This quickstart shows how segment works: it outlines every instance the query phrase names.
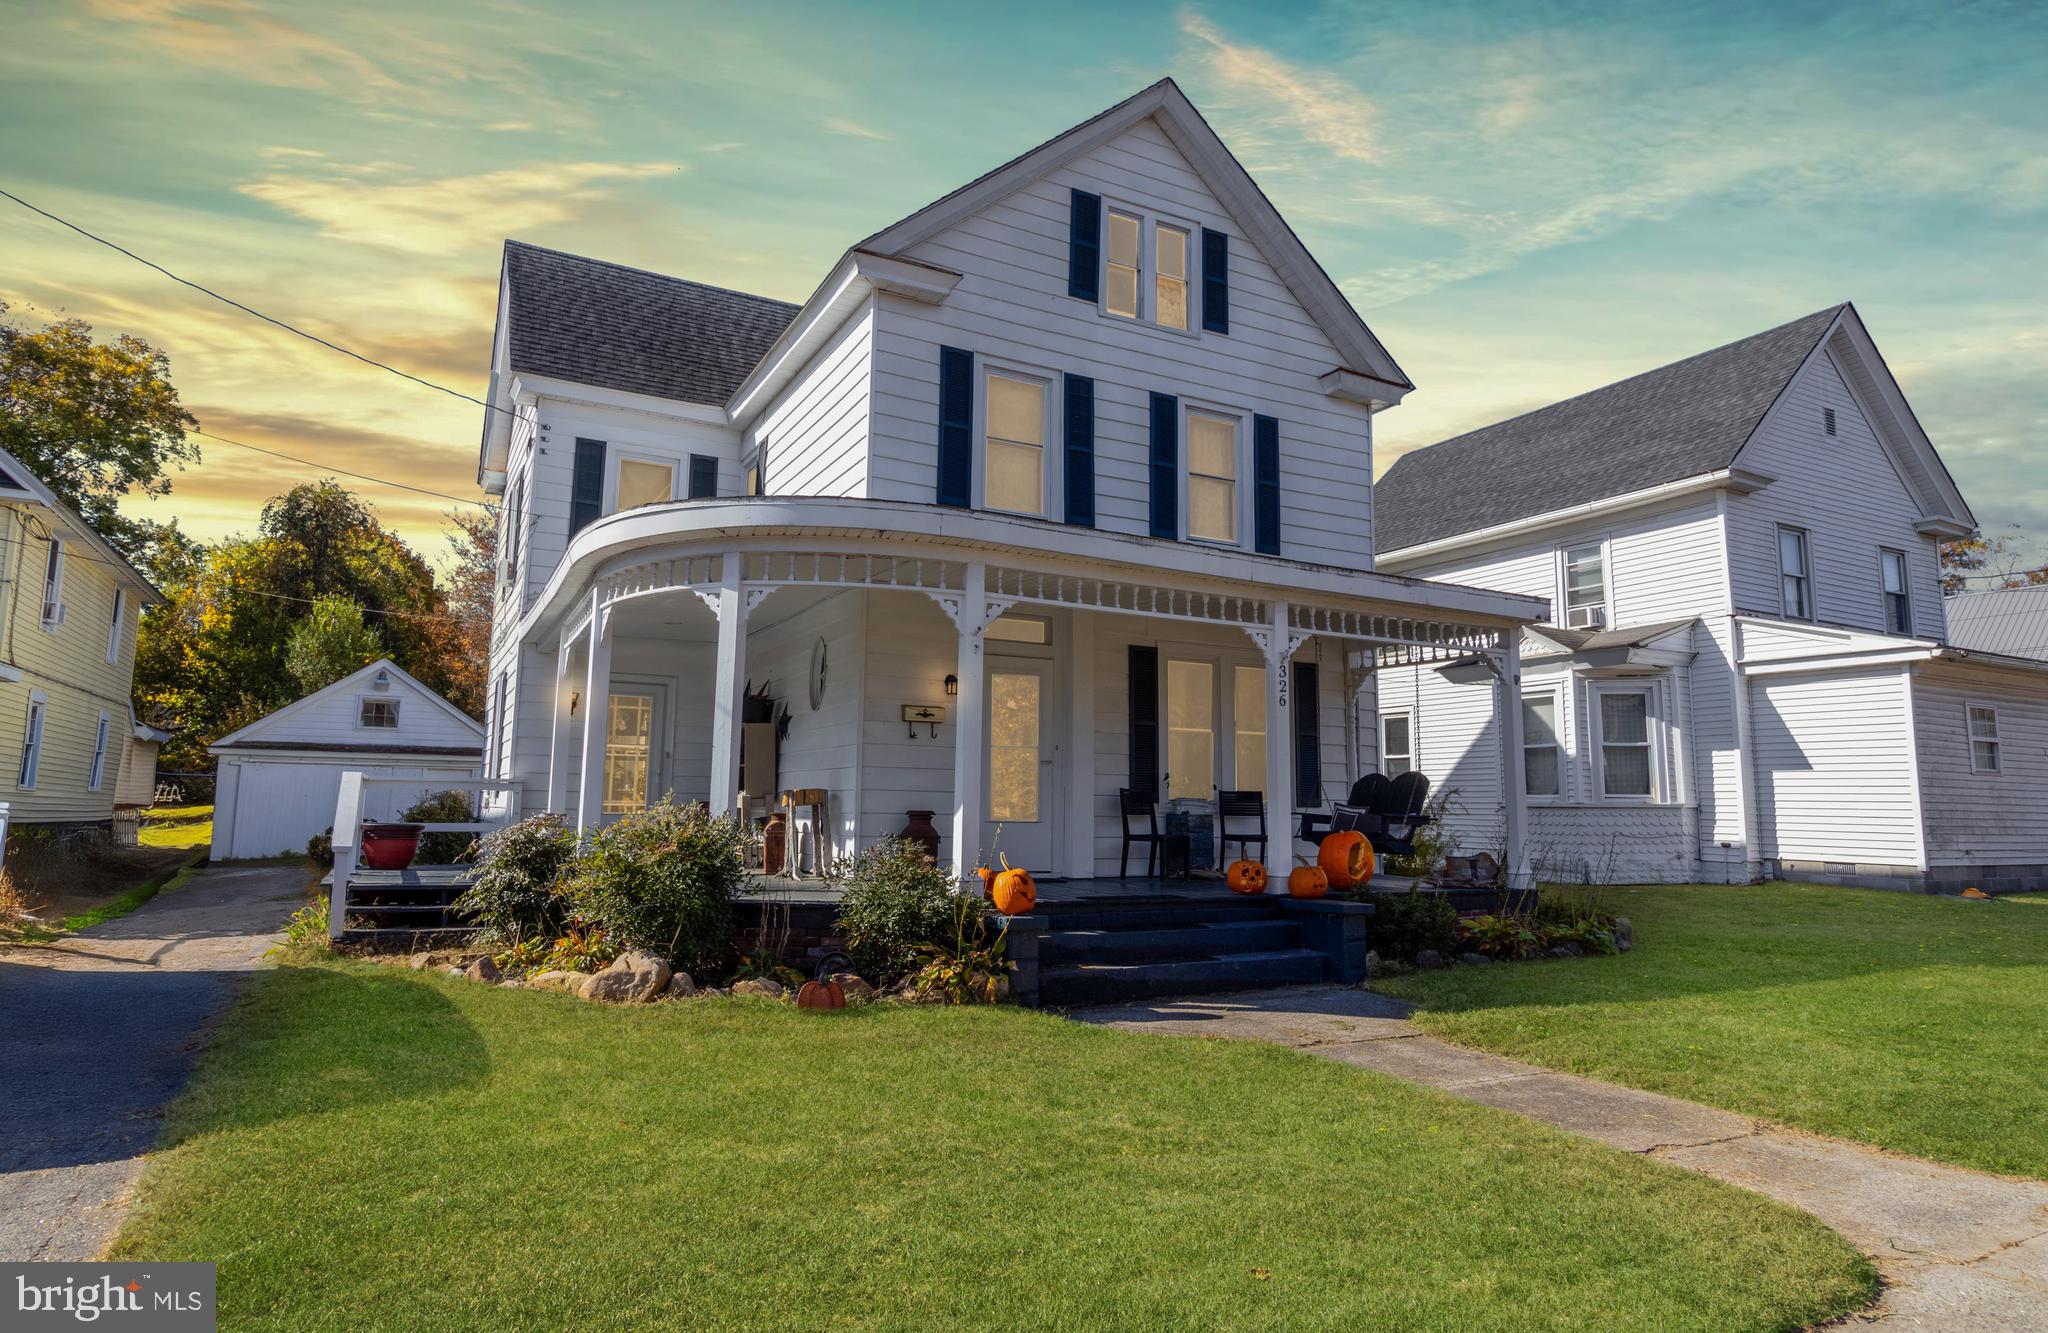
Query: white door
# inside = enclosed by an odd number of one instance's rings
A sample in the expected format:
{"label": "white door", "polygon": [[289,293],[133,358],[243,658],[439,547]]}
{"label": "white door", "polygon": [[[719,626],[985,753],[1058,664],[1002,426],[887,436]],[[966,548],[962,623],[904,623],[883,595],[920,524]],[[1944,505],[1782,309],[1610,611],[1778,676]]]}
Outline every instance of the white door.
{"label": "white door", "polygon": [[655,683],[615,681],[609,694],[602,813],[612,815],[641,811],[667,792],[666,687]]}
{"label": "white door", "polygon": [[989,733],[987,833],[991,858],[999,853],[1015,866],[1028,868],[1039,874],[1053,874],[1058,863],[1057,812],[1060,803],[1052,663],[1044,661],[990,657],[988,669]]}

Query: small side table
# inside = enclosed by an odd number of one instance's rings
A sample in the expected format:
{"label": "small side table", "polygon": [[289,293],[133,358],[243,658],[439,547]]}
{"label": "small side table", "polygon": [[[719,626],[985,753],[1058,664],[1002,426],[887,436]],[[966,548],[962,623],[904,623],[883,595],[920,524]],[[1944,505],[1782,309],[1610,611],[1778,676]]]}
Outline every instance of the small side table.
{"label": "small side table", "polygon": [[785,868],[790,879],[804,879],[802,848],[796,815],[799,810],[808,809],[810,817],[810,838],[812,857],[812,878],[824,878],[831,853],[826,822],[826,814],[829,792],[822,788],[788,789],[781,794],[781,805],[790,811],[788,825],[788,849],[785,859]]}

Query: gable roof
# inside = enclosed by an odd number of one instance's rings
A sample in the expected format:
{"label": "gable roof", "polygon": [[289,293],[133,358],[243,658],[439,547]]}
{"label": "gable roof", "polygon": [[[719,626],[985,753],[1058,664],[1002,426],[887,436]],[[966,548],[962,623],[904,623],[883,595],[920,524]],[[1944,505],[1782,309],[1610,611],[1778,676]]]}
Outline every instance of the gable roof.
{"label": "gable roof", "polygon": [[507,369],[599,387],[706,405],[722,405],[776,340],[798,309],[790,303],[681,279],[507,239],[502,276],[505,292]]}
{"label": "gable roof", "polygon": [[0,448],[0,499],[24,500],[49,509],[72,538],[82,542],[96,553],[89,558],[109,567],[117,578],[124,578],[139,590],[146,605],[157,605],[165,600],[161,592],[130,562],[78,514],[56,496],[46,484],[8,451]]}
{"label": "gable roof", "polygon": [[[298,748],[289,738],[267,738],[263,734],[305,712],[331,696],[348,693],[380,671],[388,672],[394,684],[424,699],[477,737],[476,753],[480,755],[485,734],[482,725],[387,658],[381,658],[355,672],[274,711],[221,738],[208,747],[210,754],[226,749],[257,749]],[[319,744],[308,747],[323,750],[370,750],[397,753],[416,752],[419,747],[395,742],[389,745],[356,746],[348,744]]]}
{"label": "gable roof", "polygon": [[2025,587],[1968,592],[1947,598],[1945,604],[1949,642],[1959,648],[2048,661],[2048,584]]}
{"label": "gable roof", "polygon": [[1375,486],[1376,545],[1385,553],[1728,468],[1768,411],[1847,306],[1837,305],[1752,336],[1502,422],[1409,453],[1398,459]]}

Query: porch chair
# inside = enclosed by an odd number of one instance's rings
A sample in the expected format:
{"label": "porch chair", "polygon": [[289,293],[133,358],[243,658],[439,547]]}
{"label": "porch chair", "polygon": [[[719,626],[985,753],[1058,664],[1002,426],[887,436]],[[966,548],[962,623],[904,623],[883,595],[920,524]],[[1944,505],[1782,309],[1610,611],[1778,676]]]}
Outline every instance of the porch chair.
{"label": "porch chair", "polygon": [[[1241,858],[1250,859],[1249,846],[1257,845],[1259,850],[1258,860],[1266,860],[1268,840],[1263,792],[1258,791],[1219,790],[1217,794],[1218,808],[1218,845],[1219,859],[1227,858],[1227,849],[1234,842],[1239,846]],[[1232,828],[1232,819],[1254,821],[1256,832],[1248,831],[1241,827],[1235,832]]]}
{"label": "porch chair", "polygon": [[[1128,877],[1128,856],[1133,843],[1147,844],[1146,874],[1149,878],[1156,875],[1164,838],[1159,828],[1156,805],[1149,794],[1129,788],[1120,788],[1118,794],[1123,841],[1120,856],[1120,876]],[[1133,817],[1143,818],[1144,823],[1142,831],[1133,830]]]}
{"label": "porch chair", "polygon": [[1365,831],[1376,852],[1382,855],[1409,855],[1413,853],[1415,835],[1422,828],[1435,822],[1435,817],[1426,812],[1430,781],[1420,770],[1411,770],[1390,781],[1373,810],[1379,827]]}
{"label": "porch chair", "polygon": [[1363,828],[1357,817],[1371,811],[1382,798],[1391,781],[1384,773],[1370,772],[1354,782],[1345,801],[1333,803],[1332,813],[1305,812],[1302,816],[1298,836],[1303,842],[1318,843],[1327,832],[1339,831],[1336,822],[1341,812],[1350,820],[1342,825],[1343,829]]}

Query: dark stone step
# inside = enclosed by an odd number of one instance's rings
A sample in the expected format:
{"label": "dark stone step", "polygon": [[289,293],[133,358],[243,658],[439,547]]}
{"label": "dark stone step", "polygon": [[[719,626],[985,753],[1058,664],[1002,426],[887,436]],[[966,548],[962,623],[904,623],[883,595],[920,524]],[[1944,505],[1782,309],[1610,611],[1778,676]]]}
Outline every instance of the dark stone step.
{"label": "dark stone step", "polygon": [[1199,925],[1209,923],[1278,918],[1280,911],[1277,899],[1271,896],[1247,896],[1196,901],[1172,900],[1156,903],[1109,902],[1104,904],[1074,903],[1042,904],[1034,913],[1047,919],[1049,931],[1088,930],[1156,929]]}
{"label": "dark stone step", "polygon": [[1208,959],[1155,961],[1129,964],[1074,964],[1044,968],[1041,973],[1041,1004],[1064,1007],[1112,1003],[1169,996],[1321,983],[1326,980],[1327,962],[1323,955],[1306,948],[1235,954]]}
{"label": "dark stone step", "polygon": [[1154,960],[1211,958],[1226,954],[1270,952],[1295,949],[1301,946],[1301,931],[1294,922],[1277,918],[1257,918],[1145,929],[1131,928],[1053,930],[1043,937],[1040,954],[1043,964],[1140,962]]}

